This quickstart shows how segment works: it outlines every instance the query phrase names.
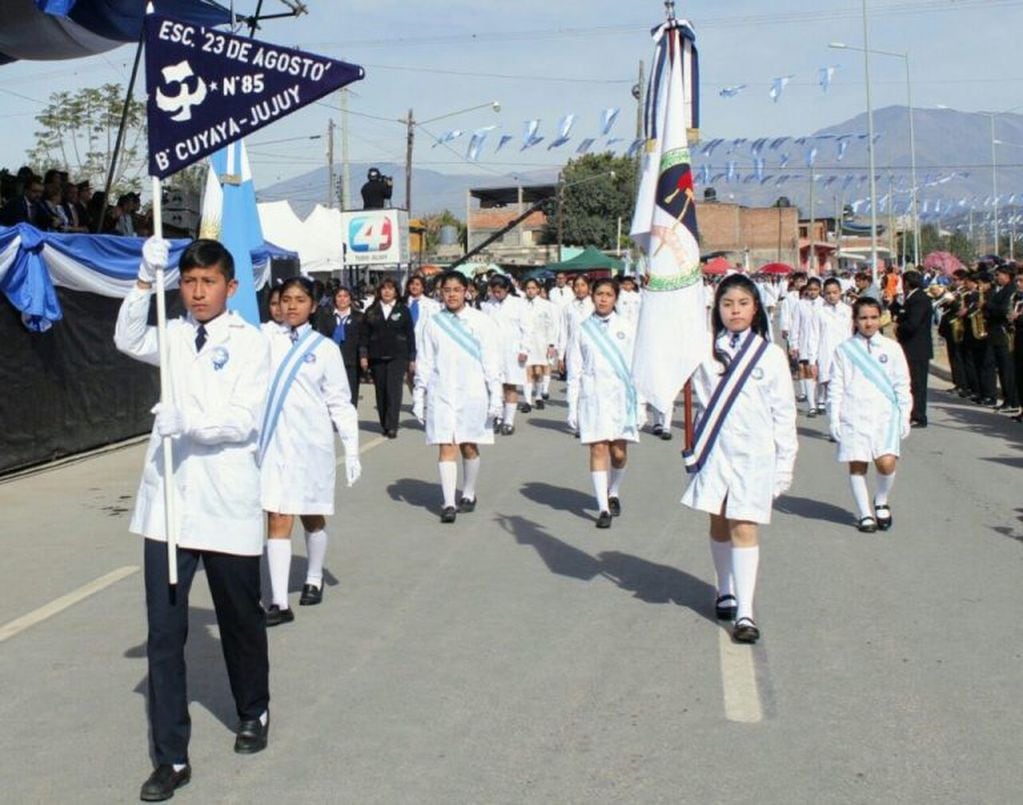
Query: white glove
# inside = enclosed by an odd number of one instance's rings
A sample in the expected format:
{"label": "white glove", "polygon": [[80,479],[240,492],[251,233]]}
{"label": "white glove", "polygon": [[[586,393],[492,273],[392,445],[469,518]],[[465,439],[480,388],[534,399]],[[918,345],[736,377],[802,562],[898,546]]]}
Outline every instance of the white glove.
{"label": "white glove", "polygon": [[412,414],[421,425],[425,425],[425,402],[424,395],[417,390],[413,395]]}
{"label": "white glove", "polygon": [[835,442],[841,442],[841,430],[840,423],[836,421],[831,422],[829,427],[830,435]]}
{"label": "white glove", "polygon": [[345,466],[347,486],[351,488],[361,476],[362,470],[360,459],[358,454],[352,454],[345,457]]}
{"label": "white glove", "polygon": [[157,403],[150,411],[155,414],[155,424],[157,431],[161,437],[171,437],[179,435],[186,431],[185,416],[177,407],[172,404]]}
{"label": "white glove", "polygon": [[566,422],[569,429],[574,433],[578,431],[578,419],[576,411],[569,411]]}
{"label": "white glove", "polygon": [[909,422],[904,422],[901,427],[900,436],[901,439],[905,439],[909,437],[911,432],[911,426]]}
{"label": "white glove", "polygon": [[166,269],[169,262],[169,252],[170,244],[168,240],[152,236],[145,241],[142,250],[142,260],[140,264],[137,277],[140,281],[152,284],[156,279],[156,273],[158,268]]}
{"label": "white glove", "polygon": [[779,473],[775,479],[775,485],[773,493],[774,500],[787,492],[791,486],[792,482],[792,473]]}

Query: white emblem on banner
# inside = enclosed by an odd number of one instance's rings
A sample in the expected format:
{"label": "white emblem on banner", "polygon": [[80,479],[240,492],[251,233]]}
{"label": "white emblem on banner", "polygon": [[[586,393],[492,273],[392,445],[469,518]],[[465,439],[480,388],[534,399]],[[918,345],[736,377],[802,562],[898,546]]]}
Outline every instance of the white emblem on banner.
{"label": "white emblem on banner", "polygon": [[170,119],[179,122],[191,120],[191,107],[200,105],[205,99],[207,95],[207,85],[201,77],[197,77],[195,91],[189,91],[185,81],[195,75],[187,60],[177,64],[165,67],[161,70],[164,80],[170,84],[180,84],[180,89],[176,95],[172,96],[165,95],[158,87],[156,91],[156,102],[159,109],[172,113]]}

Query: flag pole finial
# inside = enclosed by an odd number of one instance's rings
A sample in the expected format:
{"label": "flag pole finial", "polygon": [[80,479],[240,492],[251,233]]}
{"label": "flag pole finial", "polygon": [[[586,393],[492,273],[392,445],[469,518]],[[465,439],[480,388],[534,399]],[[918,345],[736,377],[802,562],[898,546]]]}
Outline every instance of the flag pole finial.
{"label": "flag pole finial", "polygon": [[675,12],[675,4],[674,0],[665,0],[664,4],[665,8],[666,15],[669,22],[674,21],[676,17]]}

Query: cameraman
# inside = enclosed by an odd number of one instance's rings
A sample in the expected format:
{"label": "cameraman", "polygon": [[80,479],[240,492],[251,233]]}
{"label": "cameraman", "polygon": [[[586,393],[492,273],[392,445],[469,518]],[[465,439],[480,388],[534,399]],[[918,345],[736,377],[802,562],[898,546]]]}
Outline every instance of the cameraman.
{"label": "cameraman", "polygon": [[374,167],[369,169],[366,182],[361,189],[364,209],[382,209],[388,205],[392,195],[393,185],[392,177],[382,175],[378,168]]}

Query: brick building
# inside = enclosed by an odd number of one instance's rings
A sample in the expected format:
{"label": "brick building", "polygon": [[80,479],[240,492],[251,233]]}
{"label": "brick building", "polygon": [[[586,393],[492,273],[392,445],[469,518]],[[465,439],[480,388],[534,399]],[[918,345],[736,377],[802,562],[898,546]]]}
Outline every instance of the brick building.
{"label": "brick building", "polygon": [[[471,189],[467,191],[466,205],[467,236],[468,250],[473,249],[539,201],[557,196],[557,184]],[[503,266],[541,266],[558,260],[558,245],[546,245],[542,242],[547,219],[543,212],[535,211],[517,226],[485,249],[485,258]]]}
{"label": "brick building", "polygon": [[747,207],[733,203],[705,200],[697,203],[696,207],[701,253],[726,252],[733,262],[749,266],[752,271],[766,263],[778,261],[796,265],[798,258],[799,236],[799,213],[797,207]]}

